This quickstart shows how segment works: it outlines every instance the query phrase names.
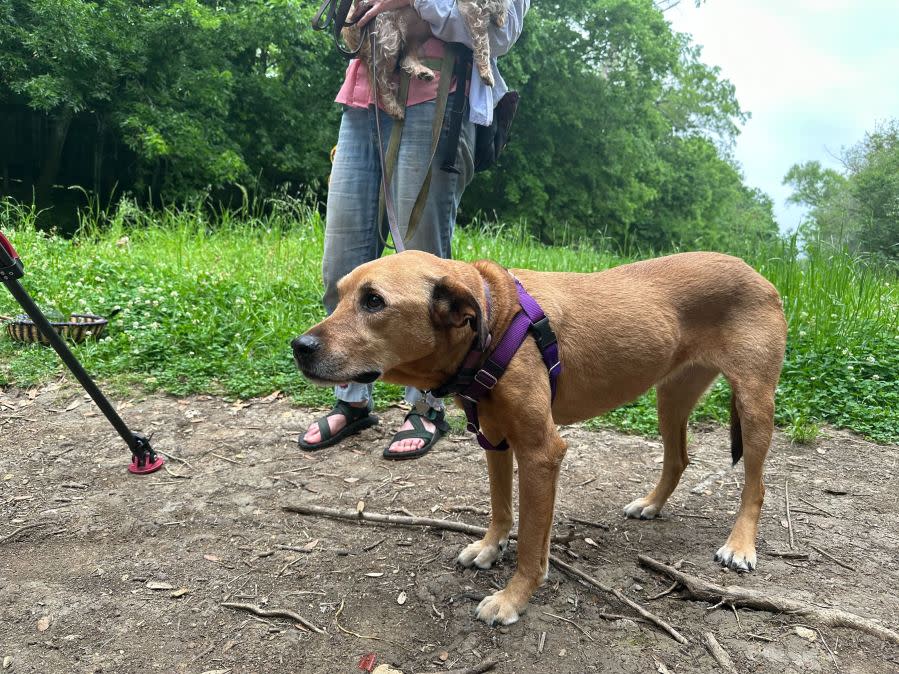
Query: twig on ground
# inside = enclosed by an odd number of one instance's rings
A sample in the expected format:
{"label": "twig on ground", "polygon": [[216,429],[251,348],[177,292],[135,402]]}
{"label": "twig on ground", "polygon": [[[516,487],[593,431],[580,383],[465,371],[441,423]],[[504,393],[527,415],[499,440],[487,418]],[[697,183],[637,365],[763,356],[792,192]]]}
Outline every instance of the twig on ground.
{"label": "twig on ground", "polygon": [[800,601],[784,597],[769,595],[757,590],[735,586],[723,587],[683,572],[644,555],[638,555],[638,559],[641,564],[678,582],[692,598],[708,601],[718,601],[723,598],[734,606],[804,617],[819,625],[849,628],[859,630],[895,644],[899,644],[899,633],[882,626],[873,620],[840,609],[822,608]]}
{"label": "twig on ground", "polygon": [[221,605],[228,608],[247,611],[260,617],[267,618],[273,618],[277,617],[289,619],[318,634],[326,634],[326,632],[295,612],[285,609],[263,609],[256,605],[230,602],[223,602]]}
{"label": "twig on ground", "polygon": [[827,558],[842,567],[852,571],[857,571],[854,567],[838,559],[831,554],[814,545],[809,546],[823,556]]}
{"label": "twig on ground", "polygon": [[785,552],[771,551],[766,554],[770,554],[769,555],[786,559],[791,559],[806,560],[810,557],[807,553],[795,552]]}
{"label": "twig on ground", "polygon": [[651,601],[659,599],[671,593],[678,587],[679,583],[675,580],[670,587],[663,591],[657,594],[647,598],[647,601]]}
{"label": "twig on ground", "polygon": [[498,664],[498,660],[487,660],[473,667],[448,670],[444,670],[442,674],[482,674],[494,668]]}
{"label": "twig on ground", "polygon": [[793,529],[790,509],[789,490],[789,481],[785,479],[785,489],[784,493],[785,499],[785,504],[786,518],[788,529],[788,542],[790,550],[794,549],[794,533]]}
{"label": "twig on ground", "polygon": [[175,472],[171,471],[167,465],[163,464],[163,468],[167,474],[174,478],[179,479],[192,479],[192,476],[180,473]]}
{"label": "twig on ground", "polygon": [[161,450],[156,449],[157,453],[161,454],[168,458],[184,464],[192,469],[194,468],[190,462],[180,457]]}
{"label": "twig on ground", "polygon": [[630,599],[618,590],[604,584],[580,570],[566,563],[550,554],[549,561],[559,568],[564,570],[600,590],[613,595],[617,599],[635,611],[650,622],[661,628],[681,644],[688,644],[688,640],[669,624]]}
{"label": "twig on ground", "polygon": [[[319,515],[333,518],[359,521],[359,520],[383,524],[391,524],[413,526],[423,526],[452,531],[483,537],[487,533],[485,528],[451,520],[393,515],[384,514],[366,511],[359,512],[355,510],[342,511],[338,509],[305,504],[285,505],[282,510],[308,515]],[[567,542],[571,540],[571,534],[553,536],[553,542]],[[517,540],[517,534],[512,533],[509,537]]]}
{"label": "twig on ground", "polygon": [[363,635],[344,628],[339,624],[338,619],[344,608],[345,598],[341,600],[340,606],[335,614],[334,620],[335,624],[339,630],[345,633],[362,639],[373,640],[380,640],[380,637],[375,636]]}
{"label": "twig on ground", "polygon": [[833,517],[835,516],[830,512],[813,503],[806,500],[801,497],[796,497],[801,501],[806,504],[814,508],[828,516]]}
{"label": "twig on ground", "polygon": [[21,526],[12,532],[0,538],[0,543],[3,543],[14,538],[20,533],[24,531],[36,528],[48,526],[52,523],[48,522],[43,522],[27,525]]}
{"label": "twig on ground", "polygon": [[547,632],[543,630],[540,634],[538,641],[538,646],[537,650],[538,654],[542,654],[544,649],[545,641]]}
{"label": "twig on ground", "polygon": [[[414,517],[406,517],[362,511],[342,511],[337,509],[304,504],[283,506],[285,511],[311,515],[320,515],[340,519],[369,521],[378,523],[417,526],[426,526],[480,536],[486,535],[486,529],[454,521]],[[684,644],[688,643],[687,639],[670,625],[631,600],[618,590],[605,585],[583,572],[571,566],[551,554],[549,559],[553,564],[604,592],[611,594],[642,616],[668,633],[678,642]],[[510,538],[517,538],[516,534],[510,534]],[[563,540],[568,540],[568,536],[562,536]]]}
{"label": "twig on ground", "polygon": [[599,528],[609,532],[610,528],[609,525],[599,522],[585,519],[573,516],[568,516],[568,519],[574,522],[582,524]]}
{"label": "twig on ground", "polygon": [[737,670],[732,660],[727,652],[723,648],[711,632],[706,632],[704,635],[704,642],[707,649],[711,655],[725,671],[731,674],[737,674]]}
{"label": "twig on ground", "polygon": [[218,454],[214,452],[210,452],[211,456],[225,461],[233,464],[240,465],[242,462],[223,456]]}
{"label": "twig on ground", "polygon": [[486,509],[465,505],[454,505],[452,506],[443,506],[440,508],[446,512],[467,512],[482,516],[486,516],[490,515],[490,511]]}
{"label": "twig on ground", "polygon": [[546,611],[542,611],[543,615],[547,615],[571,624],[576,628],[583,634],[591,641],[595,641],[593,637],[582,628],[578,624],[572,620],[552,613]]}

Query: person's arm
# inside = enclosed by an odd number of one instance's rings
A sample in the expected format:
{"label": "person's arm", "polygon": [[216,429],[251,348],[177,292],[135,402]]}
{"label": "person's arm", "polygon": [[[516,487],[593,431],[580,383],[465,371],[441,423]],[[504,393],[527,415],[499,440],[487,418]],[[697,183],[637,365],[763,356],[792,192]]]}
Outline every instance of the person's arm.
{"label": "person's arm", "polygon": [[[471,38],[467,26],[458,9],[456,0],[412,0],[412,5],[418,13],[430,26],[433,36],[445,42],[459,42],[471,48]],[[530,0],[511,0],[505,24],[500,28],[491,23],[489,29],[491,56],[495,58],[508,53],[518,38],[523,28],[524,16],[529,8]]]}

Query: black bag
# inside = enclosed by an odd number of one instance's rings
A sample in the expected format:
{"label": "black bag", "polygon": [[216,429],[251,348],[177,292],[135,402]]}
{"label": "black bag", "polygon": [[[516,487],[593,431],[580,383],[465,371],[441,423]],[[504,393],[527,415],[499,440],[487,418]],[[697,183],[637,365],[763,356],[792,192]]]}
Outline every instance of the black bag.
{"label": "black bag", "polygon": [[520,97],[517,91],[508,91],[500,100],[494,109],[493,121],[489,127],[476,125],[476,132],[474,166],[476,172],[484,171],[493,167],[510,139],[512,122],[516,113]]}

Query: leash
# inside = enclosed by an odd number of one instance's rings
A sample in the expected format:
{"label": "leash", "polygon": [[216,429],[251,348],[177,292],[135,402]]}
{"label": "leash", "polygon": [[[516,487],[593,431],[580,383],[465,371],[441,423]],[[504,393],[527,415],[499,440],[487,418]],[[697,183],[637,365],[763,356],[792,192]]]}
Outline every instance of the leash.
{"label": "leash", "polygon": [[[374,114],[376,122],[378,151],[381,168],[383,201],[385,206],[389,228],[394,242],[394,247],[397,253],[403,252],[405,248],[404,241],[399,229],[396,212],[392,196],[388,187],[389,175],[387,171],[387,165],[383,148],[383,140],[380,115],[377,103],[379,99],[377,87],[377,60],[374,56],[376,49],[377,31],[369,31],[368,35],[370,42],[372,72],[371,83],[375,102],[374,109]],[[380,232],[380,221],[378,225]]]}
{"label": "leash", "polygon": [[363,46],[365,39],[365,34],[368,30],[368,25],[364,28],[357,48],[353,50],[344,48],[341,42],[341,33],[344,27],[355,25],[359,19],[350,22],[346,20],[352,7],[354,0],[339,0],[339,4],[334,0],[324,0],[311,24],[313,29],[319,31],[331,28],[337,49],[342,55],[349,59],[355,58]]}

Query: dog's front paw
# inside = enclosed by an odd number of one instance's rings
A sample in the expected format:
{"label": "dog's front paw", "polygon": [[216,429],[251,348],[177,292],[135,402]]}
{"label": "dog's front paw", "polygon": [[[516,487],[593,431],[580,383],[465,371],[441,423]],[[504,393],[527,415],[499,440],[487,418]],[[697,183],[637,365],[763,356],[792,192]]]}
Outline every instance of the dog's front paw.
{"label": "dog's front paw", "polygon": [[466,567],[470,567],[473,565],[481,569],[489,569],[501,556],[507,544],[507,540],[501,541],[499,545],[487,544],[484,540],[480,540],[465,547],[460,553],[457,558],[458,563]]}
{"label": "dog's front paw", "polygon": [[509,625],[517,622],[526,605],[526,602],[520,606],[508,596],[508,590],[502,590],[486,597],[481,601],[477,609],[477,618],[491,626],[496,624]]}
{"label": "dog's front paw", "polygon": [[714,560],[733,570],[741,572],[748,572],[754,570],[757,565],[757,557],[755,547],[750,545],[748,549],[742,550],[735,549],[729,542],[718,549],[714,556]]}
{"label": "dog's front paw", "polygon": [[624,513],[628,518],[641,519],[654,519],[657,515],[661,508],[659,505],[653,503],[644,497],[633,501],[624,507]]}

